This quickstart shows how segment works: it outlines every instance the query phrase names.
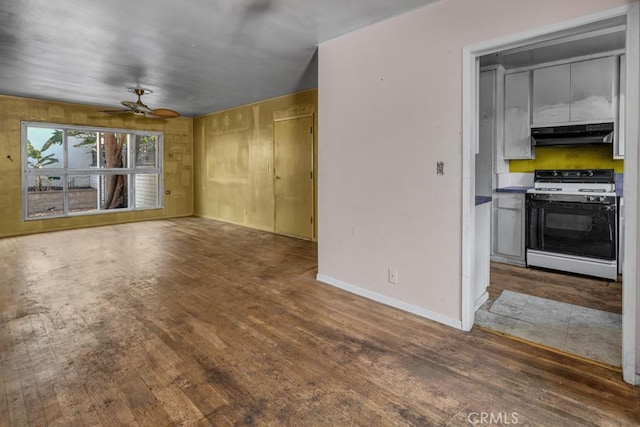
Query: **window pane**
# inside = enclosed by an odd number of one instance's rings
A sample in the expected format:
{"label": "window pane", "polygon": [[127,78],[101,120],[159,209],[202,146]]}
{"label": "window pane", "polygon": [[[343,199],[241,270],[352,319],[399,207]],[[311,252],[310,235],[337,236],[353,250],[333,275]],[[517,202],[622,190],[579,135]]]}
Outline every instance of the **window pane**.
{"label": "window pane", "polygon": [[34,192],[56,190],[62,190],[62,182],[60,176],[52,175],[39,174],[37,175],[29,175],[26,177],[28,185],[28,190]]}
{"label": "window pane", "polygon": [[[24,133],[22,137],[25,167],[22,177],[26,195],[24,219],[33,219],[108,212],[112,210],[160,208],[163,200],[160,194],[162,168],[158,154],[161,150],[162,134],[149,131],[143,131],[79,127],[60,125],[45,125],[23,122]],[[135,172],[134,165],[139,166],[140,177]],[[128,196],[136,194],[135,200]]]}
{"label": "window pane", "polygon": [[136,135],[136,166],[156,167],[157,139],[157,135]]}
{"label": "window pane", "polygon": [[159,174],[135,174],[135,208],[150,208],[159,206],[158,200]]}
{"label": "window pane", "polygon": [[27,129],[27,163],[29,169],[58,168],[63,168],[62,129],[38,128],[31,127]]}
{"label": "window pane", "polygon": [[97,132],[87,131],[76,131],[70,130],[68,133],[67,143],[68,159],[68,168],[75,169],[88,169],[94,167],[98,167],[98,159],[96,147],[97,136]]}
{"label": "window pane", "polygon": [[98,175],[99,179],[99,190],[101,195],[100,200],[101,209],[120,209],[128,207],[128,175]]}
{"label": "window pane", "polygon": [[99,181],[97,175],[71,175],[67,177],[68,189],[68,212],[72,214],[80,212],[96,211],[98,208],[98,187]]}
{"label": "window pane", "polygon": [[98,167],[103,168],[128,168],[128,133],[103,132],[99,132],[100,146],[100,153],[98,153],[99,161]]}
{"label": "window pane", "polygon": [[28,192],[27,209],[28,211],[27,218],[34,218],[63,215],[63,205],[64,195],[62,189],[53,190],[37,191],[32,188],[30,188]]}

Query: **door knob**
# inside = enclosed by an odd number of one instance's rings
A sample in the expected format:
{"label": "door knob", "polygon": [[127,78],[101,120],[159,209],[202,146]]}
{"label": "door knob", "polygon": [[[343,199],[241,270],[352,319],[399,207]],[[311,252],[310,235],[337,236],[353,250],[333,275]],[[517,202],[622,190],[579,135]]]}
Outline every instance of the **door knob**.
{"label": "door knob", "polygon": [[277,180],[281,179],[281,177],[279,176],[275,176],[274,179]]}

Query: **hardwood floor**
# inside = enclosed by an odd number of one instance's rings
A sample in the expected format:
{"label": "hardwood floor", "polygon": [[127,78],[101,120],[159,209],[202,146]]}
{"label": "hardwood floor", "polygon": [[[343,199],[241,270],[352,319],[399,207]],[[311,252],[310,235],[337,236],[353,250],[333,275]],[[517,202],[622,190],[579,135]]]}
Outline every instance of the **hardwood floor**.
{"label": "hardwood floor", "polygon": [[500,417],[504,424],[571,426],[598,425],[637,425],[640,421],[640,389],[623,383],[619,373],[479,330],[466,333],[381,305],[316,281],[316,244],[199,218],[183,218],[0,239],[0,426],[48,425],[211,425],[328,426],[467,425]]}
{"label": "hardwood floor", "polygon": [[622,314],[622,284],[620,280],[613,282],[607,280],[549,270],[520,267],[501,263],[491,262],[489,294],[491,300],[495,300],[500,294],[505,289],[530,295],[618,314]]}

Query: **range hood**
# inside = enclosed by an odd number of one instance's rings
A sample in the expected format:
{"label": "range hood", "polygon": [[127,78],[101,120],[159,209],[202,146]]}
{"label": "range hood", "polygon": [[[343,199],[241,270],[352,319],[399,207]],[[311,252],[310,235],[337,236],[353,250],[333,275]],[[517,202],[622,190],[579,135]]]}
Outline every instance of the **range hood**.
{"label": "range hood", "polygon": [[589,144],[611,144],[613,141],[613,135],[614,127],[613,123],[606,123],[558,126],[554,127],[537,127],[531,129],[531,138],[532,146],[571,146]]}

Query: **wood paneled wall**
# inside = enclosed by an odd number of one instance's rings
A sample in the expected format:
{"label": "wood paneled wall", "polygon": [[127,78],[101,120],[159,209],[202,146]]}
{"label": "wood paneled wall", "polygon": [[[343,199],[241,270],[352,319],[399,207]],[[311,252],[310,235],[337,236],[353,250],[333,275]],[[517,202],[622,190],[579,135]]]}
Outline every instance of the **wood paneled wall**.
{"label": "wood paneled wall", "polygon": [[[317,89],[312,89],[208,115],[194,119],[194,155],[197,160],[194,166],[195,195],[194,214],[223,221],[268,231],[274,231],[273,132],[274,120],[310,115],[314,117],[314,128],[317,130]],[[317,131],[313,136],[317,142]],[[314,169],[317,171],[317,161]]]}

